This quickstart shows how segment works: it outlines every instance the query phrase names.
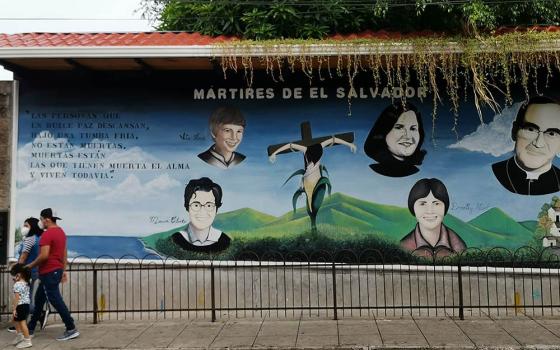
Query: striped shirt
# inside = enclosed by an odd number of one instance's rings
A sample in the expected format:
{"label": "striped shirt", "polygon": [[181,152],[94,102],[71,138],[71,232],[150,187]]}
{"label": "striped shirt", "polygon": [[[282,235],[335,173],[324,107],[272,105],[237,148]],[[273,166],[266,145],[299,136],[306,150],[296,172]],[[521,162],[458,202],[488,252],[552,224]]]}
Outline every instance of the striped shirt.
{"label": "striped shirt", "polygon": [[29,254],[33,248],[36,242],[37,237],[36,236],[32,236],[30,237],[25,237],[22,244],[23,244],[22,253],[25,252]]}

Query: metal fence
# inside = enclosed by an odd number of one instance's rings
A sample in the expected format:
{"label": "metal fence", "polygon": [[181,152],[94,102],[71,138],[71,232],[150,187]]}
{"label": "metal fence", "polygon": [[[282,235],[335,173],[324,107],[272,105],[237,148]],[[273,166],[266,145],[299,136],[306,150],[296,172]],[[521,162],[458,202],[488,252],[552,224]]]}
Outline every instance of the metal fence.
{"label": "metal fence", "polygon": [[[264,255],[248,252],[239,255],[236,261],[221,261],[215,260],[193,261],[164,260],[156,256],[146,256],[141,259],[125,256],[119,259],[103,256],[96,259],[74,258],[69,265],[69,280],[61,286],[64,298],[75,318],[97,322],[106,320],[180,318],[202,318],[214,320],[228,317],[272,317],[276,318],[325,317],[331,318],[416,315],[423,316],[452,316],[461,318],[486,315],[512,315],[549,316],[560,314],[560,260],[554,248],[540,252],[530,248],[515,250],[495,249],[485,252],[473,250],[452,257],[432,260],[412,258],[404,260],[388,253],[365,251],[359,254],[349,251],[340,251],[335,253],[319,252],[309,255],[299,251],[287,254],[271,253]],[[0,298],[1,314],[7,317],[10,313],[12,280],[7,268],[0,270]]]}

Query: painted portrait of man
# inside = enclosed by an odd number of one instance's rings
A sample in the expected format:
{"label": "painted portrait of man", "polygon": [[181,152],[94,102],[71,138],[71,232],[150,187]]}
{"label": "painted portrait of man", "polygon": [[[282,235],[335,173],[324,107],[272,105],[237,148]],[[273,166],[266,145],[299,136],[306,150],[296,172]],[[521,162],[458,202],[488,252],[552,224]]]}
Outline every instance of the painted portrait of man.
{"label": "painted portrait of man", "polygon": [[238,108],[230,106],[224,106],[216,109],[210,117],[209,124],[211,135],[214,143],[209,149],[197,156],[206,163],[219,168],[226,169],[230,168],[241,163],[246,158],[242,153],[235,152],[241,143],[244,135],[246,125],[246,121],[242,113]]}
{"label": "painted portrait of man", "polygon": [[416,217],[417,223],[412,231],[402,238],[400,242],[401,247],[406,250],[417,256],[428,257],[443,257],[462,252],[466,249],[466,245],[462,238],[454,231],[443,223],[444,218],[447,214],[449,209],[450,201],[446,186],[439,179],[431,178],[425,178],[416,182],[409,192],[408,203],[409,212]]}
{"label": "painted portrait of man", "polygon": [[492,169],[495,176],[502,186],[511,192],[522,195],[543,195],[558,192],[560,188],[560,170],[552,164],[555,156],[560,153],[560,102],[547,97],[539,96],[530,99],[521,105],[512,126],[511,137],[515,143],[514,153],[512,157],[506,160],[493,164]]}
{"label": "painted portrait of man", "polygon": [[222,190],[220,186],[207,177],[201,177],[203,178],[190,180],[185,189],[184,196],[184,205],[189,217],[189,222],[184,231],[175,232],[172,236],[172,241],[184,250],[198,252],[217,252],[222,251],[228,248],[231,240],[224,232],[212,226],[216,217],[217,211],[222,204]]}

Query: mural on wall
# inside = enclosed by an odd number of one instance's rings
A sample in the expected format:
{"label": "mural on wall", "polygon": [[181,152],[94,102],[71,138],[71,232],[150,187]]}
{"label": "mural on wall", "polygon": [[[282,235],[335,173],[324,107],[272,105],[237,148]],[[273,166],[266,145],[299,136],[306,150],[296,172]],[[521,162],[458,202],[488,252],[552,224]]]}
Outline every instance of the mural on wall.
{"label": "mural on wall", "polygon": [[411,213],[415,216],[417,223],[413,230],[400,241],[402,247],[416,255],[427,257],[437,256],[438,257],[451,255],[455,253],[460,253],[466,249],[466,245],[459,235],[447,226],[443,224],[443,220],[449,208],[450,199],[445,185],[438,179],[433,178],[429,179],[421,179],[412,187],[408,199],[408,207]]}
{"label": "mural on wall", "polygon": [[208,178],[204,177],[203,178],[190,180],[185,188],[184,195],[184,206],[187,211],[190,222],[186,225],[185,229],[175,233],[171,236],[174,243],[183,249],[188,251],[203,252],[218,252],[228,248],[231,239],[223,232],[217,229],[212,226],[216,217],[217,211],[222,206],[222,190],[220,186]]}
{"label": "mural on wall", "polygon": [[[446,105],[440,107],[438,117],[432,121],[430,98],[419,88],[409,87],[412,96],[404,102],[388,93],[367,93],[367,87],[352,92],[336,84],[306,87],[307,81],[287,83],[280,87],[257,79],[253,88],[220,87],[223,81],[193,77],[192,82],[205,82],[200,86],[175,87],[162,91],[151,85],[114,88],[90,86],[79,90],[65,85],[54,89],[32,84],[22,85],[17,150],[16,221],[37,215],[42,207],[57,207],[65,219],[64,228],[69,235],[69,256],[97,256],[196,259],[234,259],[245,250],[255,254],[376,249],[398,256],[443,257],[460,253],[470,248],[556,246],[559,202],[555,199],[560,187],[556,156],[560,151],[560,109],[555,88],[545,92],[551,98],[537,97],[526,102],[521,90],[514,103],[495,115],[486,110],[487,122],[481,125],[473,102],[462,104],[458,126]],[[348,116],[347,94],[353,94],[352,115]]]}
{"label": "mural on wall", "polygon": [[383,110],[375,122],[364,144],[364,150],[365,154],[379,163],[370,165],[370,168],[377,173],[382,175],[394,177],[402,177],[414,174],[419,171],[418,166],[422,164],[426,151],[421,149],[425,135],[421,115],[415,106],[409,102],[401,103],[396,102],[391,104]]}
{"label": "mural on wall", "polygon": [[492,168],[495,176],[506,189],[514,193],[524,195],[542,195],[560,191],[560,170],[552,164],[553,160],[560,152],[560,104],[550,98],[537,96],[523,103],[517,112],[516,119],[512,124],[511,137],[515,144],[514,155],[506,160],[493,164]]}
{"label": "mural on wall", "polygon": [[240,164],[246,157],[236,151],[242,140],[246,123],[245,119],[238,108],[232,107],[218,107],[212,114],[209,121],[210,131],[214,144],[207,150],[199,154],[198,157],[205,162],[211,165],[224,169]]}
{"label": "mural on wall", "polygon": [[287,152],[299,152],[303,153],[304,161],[304,169],[300,169],[293,173],[284,183],[285,184],[292,178],[298,175],[302,176],[300,186],[293,196],[292,201],[294,213],[296,211],[298,198],[304,193],[306,197],[306,207],[308,215],[311,221],[311,227],[312,231],[316,231],[316,217],[323,202],[326,191],[330,196],[332,186],[328,177],[328,171],[326,167],[320,163],[325,148],[330,146],[343,145],[348,146],[354,154],[356,151],[356,147],[352,142],[355,136],[352,132],[316,138],[312,137],[311,127],[309,122],[305,122],[301,124],[301,140],[289,142],[284,144],[272,145],[268,147],[269,160],[274,163],[276,159],[276,155]]}

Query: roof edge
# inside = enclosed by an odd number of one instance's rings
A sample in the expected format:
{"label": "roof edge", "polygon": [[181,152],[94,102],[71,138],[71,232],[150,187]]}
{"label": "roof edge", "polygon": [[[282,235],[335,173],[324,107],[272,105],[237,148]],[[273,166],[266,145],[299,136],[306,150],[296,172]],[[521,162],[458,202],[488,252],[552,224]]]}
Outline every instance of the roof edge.
{"label": "roof edge", "polygon": [[[402,54],[413,54],[417,51],[412,43],[394,42],[359,43],[292,44],[281,44],[269,45],[234,43],[224,43],[217,45],[161,46],[75,46],[53,47],[0,47],[0,59],[47,58],[164,58],[228,57],[299,56],[337,56],[341,55]],[[540,41],[536,46],[525,48],[508,47],[508,51],[513,52],[537,51],[548,52],[560,51],[560,39],[553,39]],[[465,53],[464,47],[456,42],[434,44],[428,47],[430,53]],[[483,45],[473,51],[478,52],[499,52],[494,45]]]}

